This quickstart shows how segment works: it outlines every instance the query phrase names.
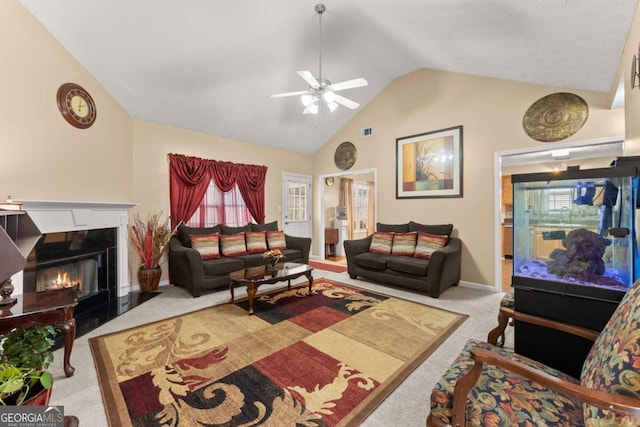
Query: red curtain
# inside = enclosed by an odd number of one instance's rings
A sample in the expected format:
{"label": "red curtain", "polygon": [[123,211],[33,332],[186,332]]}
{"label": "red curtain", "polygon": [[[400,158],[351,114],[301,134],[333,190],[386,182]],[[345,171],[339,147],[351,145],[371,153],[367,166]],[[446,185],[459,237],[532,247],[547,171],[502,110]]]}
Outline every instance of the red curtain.
{"label": "red curtain", "polygon": [[188,221],[194,213],[204,196],[211,179],[221,191],[228,192],[237,184],[246,205],[254,219],[258,223],[264,223],[265,215],[264,185],[266,178],[267,166],[262,166],[238,164],[213,160],[208,160],[176,154],[169,154],[170,164],[170,201],[172,225]]}
{"label": "red curtain", "polygon": [[267,167],[254,165],[243,165],[243,171],[238,178],[238,188],[249,211],[258,224],[263,224],[265,219],[265,209],[264,186],[266,178]]}
{"label": "red curtain", "polygon": [[185,222],[192,216],[205,194],[210,178],[209,168],[207,162],[199,158],[173,154],[169,154],[170,164],[170,205],[172,228],[181,222]]}

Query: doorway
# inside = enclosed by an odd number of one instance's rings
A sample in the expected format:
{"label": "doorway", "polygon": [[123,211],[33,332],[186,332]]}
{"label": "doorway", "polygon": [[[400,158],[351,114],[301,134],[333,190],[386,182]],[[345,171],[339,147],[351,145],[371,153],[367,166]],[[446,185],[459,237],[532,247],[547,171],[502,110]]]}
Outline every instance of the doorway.
{"label": "doorway", "polygon": [[[326,238],[326,234],[331,237],[337,229],[335,222],[338,217],[338,207],[340,203],[340,178],[350,178],[359,183],[373,182],[371,194],[367,193],[368,220],[374,227],[377,220],[377,169],[373,168],[330,174],[326,174],[318,176],[318,183],[320,203],[320,215],[318,223],[319,246],[318,258],[325,260],[328,252],[333,250],[335,255],[332,259],[337,259],[341,262],[347,263],[341,247],[341,241],[347,240],[346,236],[336,239],[335,248],[331,248],[331,244]],[[367,237],[366,226],[362,221],[356,221],[353,217],[347,220],[352,222],[353,238]],[[344,228],[340,224],[341,232]]]}
{"label": "doorway", "polygon": [[494,241],[494,291],[503,291],[510,287],[513,267],[513,260],[504,256],[504,235],[505,215],[509,210],[506,206],[510,197],[503,194],[503,176],[509,176],[513,174],[556,171],[565,170],[570,166],[579,166],[585,169],[600,167],[607,167],[613,159],[624,155],[624,137],[619,136],[588,141],[559,144],[554,144],[552,149],[547,146],[527,149],[498,152],[494,154],[494,191],[496,195],[494,207],[494,222],[495,226]]}

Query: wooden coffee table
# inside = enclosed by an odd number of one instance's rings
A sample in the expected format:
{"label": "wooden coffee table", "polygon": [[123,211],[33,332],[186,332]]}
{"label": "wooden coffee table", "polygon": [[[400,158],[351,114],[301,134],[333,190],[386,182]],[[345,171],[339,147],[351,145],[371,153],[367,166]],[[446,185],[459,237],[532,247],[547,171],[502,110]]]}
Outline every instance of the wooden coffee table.
{"label": "wooden coffee table", "polygon": [[288,281],[288,289],[291,285],[291,280],[299,277],[303,275],[307,277],[308,281],[309,296],[311,292],[313,280],[312,273],[313,267],[306,264],[293,263],[287,262],[288,263],[277,264],[274,271],[269,265],[247,268],[230,273],[230,283],[229,287],[231,295],[230,303],[234,303],[234,286],[246,285],[249,305],[249,315],[254,314],[253,303],[255,295],[259,286],[265,284],[274,284],[280,282]]}

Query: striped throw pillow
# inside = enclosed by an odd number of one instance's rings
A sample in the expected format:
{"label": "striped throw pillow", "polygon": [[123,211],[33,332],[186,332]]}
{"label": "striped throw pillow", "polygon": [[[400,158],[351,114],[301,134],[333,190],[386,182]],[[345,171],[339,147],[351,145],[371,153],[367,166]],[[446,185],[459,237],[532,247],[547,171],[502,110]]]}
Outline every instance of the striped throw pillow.
{"label": "striped throw pillow", "polygon": [[369,250],[370,252],[384,254],[391,254],[393,240],[394,238],[394,232],[375,232],[372,238]]}
{"label": "striped throw pillow", "polygon": [[246,243],[247,253],[262,253],[267,251],[266,234],[263,230],[258,232],[245,232]]}
{"label": "striped throw pillow", "polygon": [[200,254],[202,259],[205,260],[216,259],[220,258],[219,243],[219,233],[212,233],[214,234],[200,235],[191,235],[190,238],[191,247],[197,250]]}
{"label": "striped throw pillow", "polygon": [[285,235],[283,231],[266,231],[266,235],[267,239],[268,247],[269,250],[279,249],[281,250],[286,249],[286,242]]}
{"label": "striped throw pillow", "polygon": [[225,235],[220,235],[221,247],[221,251],[223,256],[230,257],[235,257],[248,254],[247,252],[244,233],[235,233],[237,234]]}
{"label": "striped throw pillow", "polygon": [[419,231],[417,238],[417,242],[414,257],[429,259],[433,252],[444,247],[448,241],[448,237],[445,235],[435,235]]}
{"label": "striped throw pillow", "polygon": [[394,255],[413,256],[416,246],[417,232],[409,232],[407,233],[395,233],[393,237],[392,249],[391,253]]}

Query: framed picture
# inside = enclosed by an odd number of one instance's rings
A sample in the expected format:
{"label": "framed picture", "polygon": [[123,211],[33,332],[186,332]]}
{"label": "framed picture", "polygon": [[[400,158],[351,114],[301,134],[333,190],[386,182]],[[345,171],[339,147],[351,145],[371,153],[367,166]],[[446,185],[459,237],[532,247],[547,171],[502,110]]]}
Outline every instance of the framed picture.
{"label": "framed picture", "polygon": [[396,199],[411,198],[431,198],[462,197],[462,175],[463,157],[462,153],[463,129],[462,125],[444,129],[396,139]]}

